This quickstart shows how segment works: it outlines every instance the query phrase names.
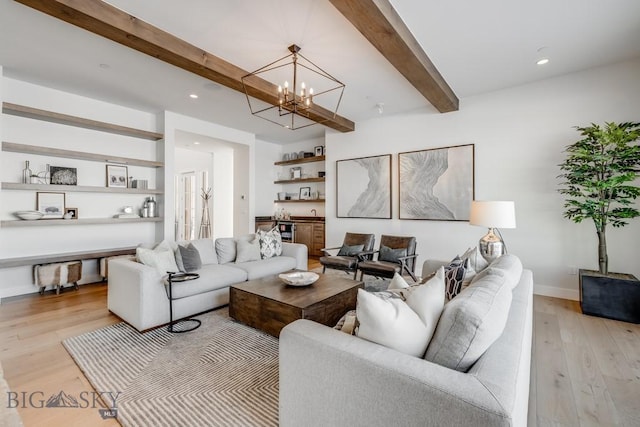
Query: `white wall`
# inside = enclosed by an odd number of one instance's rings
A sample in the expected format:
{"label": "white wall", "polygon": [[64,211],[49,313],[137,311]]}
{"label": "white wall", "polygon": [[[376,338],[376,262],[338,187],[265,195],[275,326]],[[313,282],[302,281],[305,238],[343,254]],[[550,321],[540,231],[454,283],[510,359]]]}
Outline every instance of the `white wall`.
{"label": "white wall", "polygon": [[[559,169],[557,165],[563,161],[563,147],[578,140],[580,136],[572,127],[607,121],[640,121],[640,59],[464,99],[458,112],[443,114],[419,114],[385,117],[358,124],[355,132],[345,134],[329,131],[326,136],[327,150],[327,246],[339,244],[347,231],[376,233],[377,240],[382,233],[417,236],[420,267],[425,258],[450,259],[476,243],[486,230],[460,222],[398,220],[397,152],[408,151],[473,143],[475,147],[475,195],[478,200],[514,200],[516,204],[517,228],[502,231],[510,252],[520,256],[525,266],[533,270],[538,292],[577,299],[577,276],[568,274],[568,267],[597,268],[597,237],[592,223],[575,224],[563,218],[563,197],[557,193]],[[335,160],[393,153],[392,185],[393,220],[339,219],[335,216]],[[640,233],[640,219],[621,229],[610,229],[608,233],[610,271],[627,272],[640,277],[639,249]]]}
{"label": "white wall", "polygon": [[[175,167],[173,160],[176,143],[176,133],[187,132],[215,139],[218,147],[214,153],[213,200],[213,237],[230,237],[238,231],[244,233],[253,228],[255,183],[255,174],[254,157],[255,135],[250,133],[234,129],[171,112],[164,112],[164,124],[166,155],[170,159],[166,161],[166,172],[167,176],[173,176]],[[166,186],[166,205],[164,212],[166,219],[164,224],[166,236],[173,236],[173,230],[175,218],[174,205],[174,184],[172,179]],[[234,199],[225,197],[216,197],[217,193],[226,194],[217,190],[218,186],[231,185],[235,193],[245,195],[244,208],[237,211],[231,210],[232,218],[227,218],[228,206],[235,203]],[[241,168],[233,166],[237,150],[238,156],[243,157],[246,161]]]}
{"label": "white wall", "polygon": [[273,183],[277,180],[279,167],[274,166],[274,162],[281,161],[283,146],[260,140],[256,140],[255,150],[256,166],[255,174],[256,178],[255,189],[255,216],[273,216],[277,206],[274,202],[282,186]]}
{"label": "white wall", "polygon": [[[150,243],[156,240],[156,226],[152,223],[18,228],[0,228],[0,258],[7,258],[134,246],[140,243]],[[140,139],[2,114],[2,139],[10,142],[150,160],[156,160],[156,146],[163,144]],[[2,101],[152,131],[158,131],[156,117],[151,114],[4,77],[1,83]],[[62,158],[54,158],[1,151],[0,156],[0,182],[19,182],[25,160],[29,160],[32,171],[43,171],[46,164],[77,168],[79,185],[106,186],[106,172],[104,163]],[[123,206],[141,207],[145,197],[133,194],[117,194],[66,192],[66,206],[79,208],[79,218],[106,218],[121,212]],[[0,297],[38,291],[31,281],[31,266],[0,269]],[[0,195],[0,219],[14,220],[12,213],[19,210],[36,209],[36,191],[4,190]],[[155,169],[129,166],[128,175],[149,180],[150,189],[158,184]],[[98,280],[96,262],[85,262],[82,283]]]}

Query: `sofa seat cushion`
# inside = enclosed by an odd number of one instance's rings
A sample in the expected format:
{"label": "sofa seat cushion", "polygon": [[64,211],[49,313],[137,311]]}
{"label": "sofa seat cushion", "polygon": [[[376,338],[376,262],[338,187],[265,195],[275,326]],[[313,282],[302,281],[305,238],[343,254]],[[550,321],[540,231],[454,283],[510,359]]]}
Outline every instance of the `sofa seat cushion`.
{"label": "sofa seat cushion", "polygon": [[285,272],[296,268],[296,259],[292,257],[284,256],[275,257],[241,263],[233,264],[234,268],[243,270],[248,277],[248,280],[251,280],[264,277],[269,275],[273,275]]}
{"label": "sofa seat cushion", "polygon": [[225,265],[211,264],[202,267],[197,273],[201,276],[195,280],[176,283],[172,285],[172,295],[174,299],[178,299],[195,295],[230,286],[232,284],[245,281],[247,280],[247,273],[240,269]]}
{"label": "sofa seat cushion", "polygon": [[512,298],[512,288],[504,272],[498,269],[488,268],[478,275],[479,279],[473,283],[445,305],[444,310],[425,356],[425,360],[459,371],[466,372],[502,334],[508,316]]}

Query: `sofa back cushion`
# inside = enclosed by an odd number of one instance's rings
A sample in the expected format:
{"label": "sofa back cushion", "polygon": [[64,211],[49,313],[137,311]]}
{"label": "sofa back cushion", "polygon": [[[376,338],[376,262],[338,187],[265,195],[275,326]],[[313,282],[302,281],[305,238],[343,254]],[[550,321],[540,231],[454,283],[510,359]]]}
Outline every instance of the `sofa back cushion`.
{"label": "sofa back cushion", "polygon": [[[493,261],[488,267],[488,269],[495,269],[503,271],[505,278],[508,282],[511,288],[512,289],[516,287],[519,282],[522,275],[523,269],[522,263],[517,256],[510,254],[506,254]],[[476,282],[475,276],[471,283]],[[478,280],[484,276],[479,275]]]}
{"label": "sofa back cushion", "polygon": [[236,260],[237,254],[237,241],[241,240],[246,242],[253,241],[257,235],[254,234],[250,234],[235,238],[231,237],[227,238],[220,238],[216,239],[215,244],[215,248],[217,256],[218,262],[222,264],[233,262]]}
{"label": "sofa back cushion", "polygon": [[502,333],[508,316],[512,297],[511,292],[512,288],[503,270],[487,268],[478,279],[445,305],[443,312],[433,337],[426,352],[425,359],[449,368],[465,372],[474,364]]}
{"label": "sofa back cushion", "polygon": [[217,264],[218,260],[214,246],[213,239],[206,238],[194,240],[190,242],[197,250],[199,254],[201,261],[203,265],[213,264]]}

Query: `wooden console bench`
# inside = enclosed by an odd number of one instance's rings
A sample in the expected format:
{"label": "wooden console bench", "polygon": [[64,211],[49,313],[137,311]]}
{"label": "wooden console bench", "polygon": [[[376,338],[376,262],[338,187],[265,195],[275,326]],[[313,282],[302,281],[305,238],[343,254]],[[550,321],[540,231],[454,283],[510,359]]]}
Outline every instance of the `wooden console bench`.
{"label": "wooden console bench", "polygon": [[20,257],[0,259],[0,268],[6,268],[24,266],[28,266],[53,263],[92,259],[97,259],[107,257],[122,255],[135,255],[137,247],[133,247],[118,248],[88,251],[71,252],[65,253]]}

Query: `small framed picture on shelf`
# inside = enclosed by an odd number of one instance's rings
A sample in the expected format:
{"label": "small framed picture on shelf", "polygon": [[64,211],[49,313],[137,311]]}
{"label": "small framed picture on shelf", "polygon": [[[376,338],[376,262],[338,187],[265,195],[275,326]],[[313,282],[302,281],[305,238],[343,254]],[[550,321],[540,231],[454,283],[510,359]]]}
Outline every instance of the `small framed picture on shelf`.
{"label": "small framed picture on shelf", "polygon": [[51,192],[37,192],[36,195],[37,199],[36,210],[42,213],[43,215],[42,219],[62,219],[65,212],[65,193]]}
{"label": "small framed picture on shelf", "polygon": [[315,152],[315,156],[322,156],[324,153],[324,147],[322,146],[315,146],[314,148]]}
{"label": "small framed picture on shelf", "polygon": [[76,208],[66,207],[64,211],[65,211],[64,219],[71,219],[75,220],[78,219],[78,208]]}
{"label": "small framed picture on shelf", "polygon": [[299,199],[302,200],[309,200],[311,197],[311,188],[309,187],[301,187],[299,191]]}
{"label": "small framed picture on shelf", "polygon": [[77,168],[64,167],[52,166],[50,168],[50,174],[51,178],[50,183],[56,185],[77,185]]}
{"label": "small framed picture on shelf", "polygon": [[127,184],[128,170],[127,166],[117,165],[106,165],[106,169],[107,187],[126,188],[129,186]]}

